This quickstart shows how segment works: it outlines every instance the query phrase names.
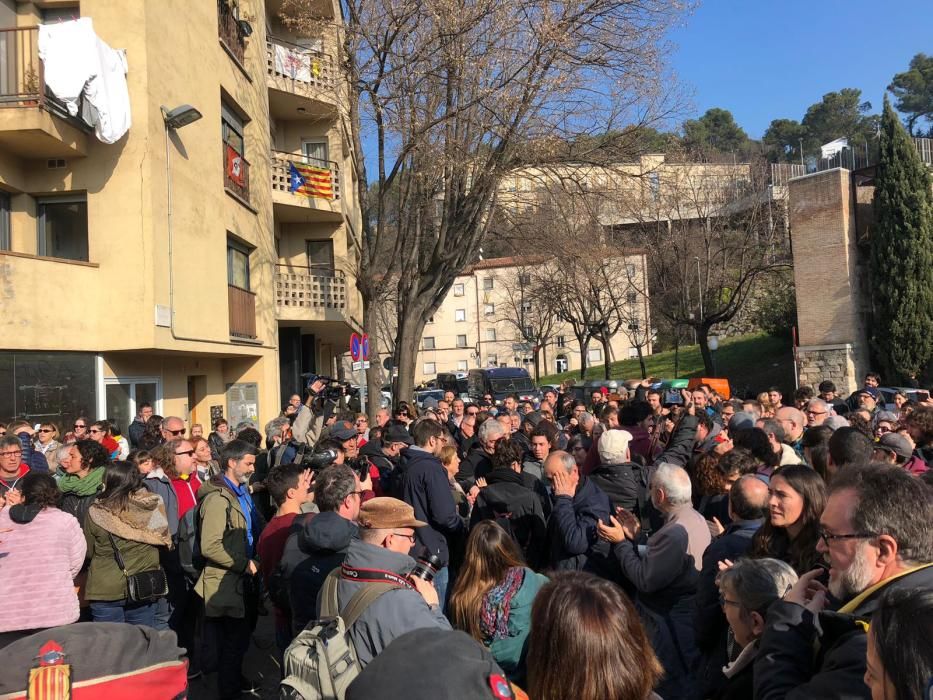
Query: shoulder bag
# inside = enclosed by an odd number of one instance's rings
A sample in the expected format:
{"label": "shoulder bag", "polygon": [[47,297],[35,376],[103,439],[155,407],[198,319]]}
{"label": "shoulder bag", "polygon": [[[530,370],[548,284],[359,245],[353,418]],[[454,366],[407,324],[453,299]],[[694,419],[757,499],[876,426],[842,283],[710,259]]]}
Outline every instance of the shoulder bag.
{"label": "shoulder bag", "polygon": [[129,601],[136,603],[150,603],[168,595],[168,584],[166,574],[162,567],[130,575],[127,570],[112,533],[107,533],[114,551],[114,557],[127,582],[127,597]]}

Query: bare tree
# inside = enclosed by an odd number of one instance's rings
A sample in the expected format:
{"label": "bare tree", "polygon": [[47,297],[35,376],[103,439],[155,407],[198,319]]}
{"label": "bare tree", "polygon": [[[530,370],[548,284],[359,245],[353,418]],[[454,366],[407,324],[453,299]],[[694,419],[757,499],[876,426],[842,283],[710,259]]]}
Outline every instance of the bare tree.
{"label": "bare tree", "polygon": [[[676,0],[469,0],[341,0],[341,65],[347,78],[349,121],[358,199],[363,211],[362,247],[358,283],[373,354],[379,352],[385,341],[374,334],[375,316],[389,286],[395,285],[397,317],[394,357],[399,370],[396,397],[408,396],[412,391],[417,350],[426,320],[437,309],[459,272],[474,261],[489,223],[502,176],[520,164],[557,158],[554,136],[613,130],[617,124],[639,124],[653,117],[666,96],[660,77],[664,34],[684,6]],[[319,32],[327,23],[310,0],[283,0],[282,19],[301,32]],[[377,373],[369,372],[369,391],[376,392]]]}
{"label": "bare tree", "polygon": [[500,287],[503,291],[504,303],[497,306],[497,320],[514,329],[515,337],[532,347],[534,363],[535,381],[539,381],[543,354],[543,365],[547,366],[547,348],[559,323],[551,297],[543,290],[550,280],[546,265],[547,259],[540,256],[526,258],[516,271],[514,278],[500,279]]}

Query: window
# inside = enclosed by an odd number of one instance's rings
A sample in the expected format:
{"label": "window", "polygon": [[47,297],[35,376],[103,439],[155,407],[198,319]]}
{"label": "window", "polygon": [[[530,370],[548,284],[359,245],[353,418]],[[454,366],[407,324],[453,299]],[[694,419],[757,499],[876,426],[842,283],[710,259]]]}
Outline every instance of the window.
{"label": "window", "polygon": [[458,348],[463,348],[467,347],[467,338],[466,334],[456,335],[456,342]]}
{"label": "window", "polygon": [[245,155],[244,130],[243,119],[230,107],[226,103],[222,102],[221,108],[222,126],[222,136],[223,142],[241,156]]}
{"label": "window", "polygon": [[466,360],[459,360],[457,363],[457,371],[467,371],[468,369],[468,361]]}
{"label": "window", "polygon": [[434,315],[432,314],[428,319],[425,323],[432,324],[434,323]]}
{"label": "window", "polygon": [[465,296],[465,289],[463,283],[457,283],[453,285],[453,293],[455,297]]}
{"label": "window", "polygon": [[423,350],[435,350],[435,337],[423,337]]}
{"label": "window", "polygon": [[526,325],[523,329],[524,335],[526,339],[533,338],[534,336],[534,331],[532,326]]}
{"label": "window", "polygon": [[487,328],[486,331],[486,341],[496,341],[496,328]]}
{"label": "window", "polygon": [[0,191],[0,250],[9,250],[11,245],[10,238],[10,198],[8,194]]}
{"label": "window", "polygon": [[652,198],[657,198],[659,193],[660,187],[660,178],[659,173],[655,172],[649,173],[649,185]]}
{"label": "window", "polygon": [[245,158],[244,123],[241,117],[230,107],[226,103],[222,102],[221,122],[224,157],[224,187],[247,201],[249,198],[249,165]]}
{"label": "window", "polygon": [[638,297],[637,292],[631,291],[626,293],[626,300],[628,304],[633,305],[637,302]]}
{"label": "window", "polygon": [[526,287],[530,286],[531,282],[530,274],[526,273],[521,273],[518,277],[518,282],[521,287]]}
{"label": "window", "polygon": [[602,352],[602,348],[594,348],[588,350],[587,356],[589,362],[601,362],[603,358]]}
{"label": "window", "polygon": [[436,375],[436,363],[432,362],[427,362],[423,364],[423,374],[427,376],[428,375]]}
{"label": "window", "polygon": [[638,350],[634,347],[630,347],[628,350],[628,356],[630,359],[633,358],[637,358],[638,354]]}
{"label": "window", "polygon": [[487,291],[494,289],[494,281],[492,277],[488,277],[483,279],[483,289]]}
{"label": "window", "polygon": [[529,301],[523,301],[522,304],[521,308],[523,313],[528,314],[532,312],[532,303]]}
{"label": "window", "polygon": [[88,220],[86,195],[50,198],[41,198],[37,200],[38,227],[38,255],[81,261],[88,261]]}
{"label": "window", "polygon": [[496,354],[491,354],[487,356],[487,366],[492,367],[498,367],[498,359]]}
{"label": "window", "polygon": [[455,322],[466,322],[466,309],[455,309]]}
{"label": "window", "polygon": [[310,165],[325,167],[329,167],[329,155],[328,142],[325,140],[315,140],[311,141],[302,141],[302,152],[307,159]]}
{"label": "window", "polygon": [[227,262],[228,284],[246,291],[251,291],[250,282],[250,251],[246,246],[236,241],[228,239],[227,250]]}
{"label": "window", "polygon": [[626,264],[626,274],[629,279],[633,279],[636,274],[636,266],[633,264]]}
{"label": "window", "polygon": [[484,306],[484,314],[488,316],[495,314],[495,303],[485,303]]}
{"label": "window", "polygon": [[566,341],[565,336],[557,336],[556,339],[556,345],[558,348],[562,348],[566,347]]}

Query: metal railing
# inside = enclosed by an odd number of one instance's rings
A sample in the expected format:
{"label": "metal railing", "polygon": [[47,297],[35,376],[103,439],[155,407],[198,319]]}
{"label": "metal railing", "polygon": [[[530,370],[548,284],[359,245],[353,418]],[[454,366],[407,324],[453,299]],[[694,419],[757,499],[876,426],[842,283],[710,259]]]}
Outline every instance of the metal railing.
{"label": "metal railing", "polygon": [[45,85],[43,64],[38,55],[38,27],[0,28],[0,108],[19,107],[30,107],[45,104]]}
{"label": "metal railing", "polygon": [[240,338],[253,339],[257,338],[256,325],[256,307],[255,294],[232,285],[228,285],[229,330],[230,336]]}
{"label": "metal railing", "polygon": [[333,309],[344,312],[347,307],[347,281],[344,273],[331,267],[314,267],[277,264],[275,276],[275,297],[277,306],[291,308]]}
{"label": "metal railing", "polygon": [[227,143],[222,143],[224,171],[224,187],[237,195],[249,203],[249,178],[250,164],[246,159],[238,154]]}
{"label": "metal railing", "polygon": [[267,37],[266,51],[267,55],[267,73],[274,78],[285,78],[293,90],[307,92],[310,88],[326,90],[331,90],[335,84],[335,69],[333,59],[326,54],[277,37]]}
{"label": "metal railing", "polygon": [[244,63],[246,46],[246,35],[241,24],[228,0],[218,0],[218,31],[219,37],[224,44],[242,65]]}
{"label": "metal railing", "polygon": [[[336,162],[313,158],[302,155],[277,151],[271,151],[271,184],[273,191],[288,193],[299,196],[336,200],[340,198],[340,191],[339,168]],[[292,174],[290,164],[294,164],[301,174],[300,169],[296,166],[305,165],[316,169],[329,171],[329,189],[324,172],[320,173],[321,179],[316,179],[297,189],[292,187]]]}

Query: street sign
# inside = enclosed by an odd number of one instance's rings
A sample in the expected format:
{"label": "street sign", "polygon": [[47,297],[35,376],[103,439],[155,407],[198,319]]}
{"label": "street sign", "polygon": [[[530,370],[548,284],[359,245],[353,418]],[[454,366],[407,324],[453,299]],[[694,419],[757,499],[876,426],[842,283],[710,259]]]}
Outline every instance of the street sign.
{"label": "street sign", "polygon": [[354,361],[352,364],[352,371],[360,371],[363,367],[363,363],[360,361]]}
{"label": "street sign", "polygon": [[363,334],[361,340],[361,357],[364,361],[368,359],[369,351],[369,341],[368,334]]}
{"label": "street sign", "polygon": [[362,341],[361,337],[357,333],[352,333],[350,337],[350,353],[352,361],[355,363],[360,360]]}
{"label": "street sign", "polygon": [[367,361],[363,361],[362,365],[364,370],[370,368],[370,363],[367,359]]}

